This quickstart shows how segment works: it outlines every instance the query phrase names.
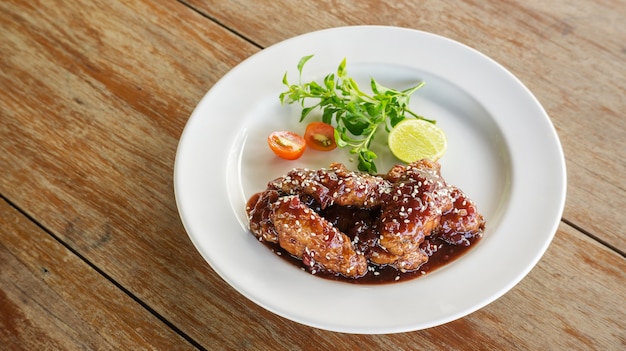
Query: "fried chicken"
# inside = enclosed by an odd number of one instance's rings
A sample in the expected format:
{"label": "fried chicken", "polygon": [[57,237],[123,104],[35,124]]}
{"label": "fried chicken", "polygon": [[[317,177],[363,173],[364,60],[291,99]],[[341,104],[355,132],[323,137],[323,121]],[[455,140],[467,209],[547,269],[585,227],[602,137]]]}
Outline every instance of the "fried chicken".
{"label": "fried chicken", "polygon": [[442,214],[439,226],[433,230],[432,237],[439,238],[450,244],[467,246],[471,245],[469,239],[482,234],[485,224],[485,220],[482,214],[479,213],[474,202],[467,197],[460,189],[453,186],[449,197],[452,199],[452,209]]}
{"label": "fried chicken", "polygon": [[294,256],[301,259],[310,270],[324,270],[341,274],[347,277],[358,277],[364,275],[367,270],[367,262],[363,254],[354,250],[350,239],[329,222],[300,201],[299,197],[293,195],[283,197],[272,205],[272,212],[270,216],[278,234],[278,241],[281,247]]}
{"label": "fried chicken", "polygon": [[[449,195],[450,189],[441,177],[439,165],[427,160],[423,160],[406,166],[396,166],[390,170],[386,177],[392,184],[392,190],[387,196],[382,207],[380,234],[380,247],[390,255],[378,255],[371,260],[378,264],[389,264],[400,270],[412,270],[416,269],[427,260],[428,255],[420,250],[420,245],[440,223],[441,215],[452,207],[452,202]],[[380,258],[385,257],[389,262]]]}
{"label": "fried chicken", "polygon": [[482,235],[485,223],[484,217],[478,212],[474,203],[458,188],[447,184],[441,176],[439,164],[428,160],[422,160],[411,164],[394,166],[386,175],[373,175],[350,171],[342,164],[334,163],[327,169],[312,170],[304,169],[293,169],[284,176],[269,182],[266,190],[251,197],[246,208],[252,233],[260,239],[277,244],[288,253],[301,260],[306,268],[313,273],[322,271],[355,279],[366,274],[370,266],[390,266],[402,272],[418,270],[437,251],[431,240],[442,240],[451,245],[469,245],[471,238]]}
{"label": "fried chicken", "polygon": [[313,170],[305,169],[293,169],[286,175],[270,182],[267,188],[278,190],[289,195],[304,195],[309,196],[317,202],[323,210],[332,205],[350,206],[372,208],[380,205],[381,194],[389,192],[390,184],[381,177],[363,173],[350,172],[344,165],[337,163],[332,163],[328,169]]}

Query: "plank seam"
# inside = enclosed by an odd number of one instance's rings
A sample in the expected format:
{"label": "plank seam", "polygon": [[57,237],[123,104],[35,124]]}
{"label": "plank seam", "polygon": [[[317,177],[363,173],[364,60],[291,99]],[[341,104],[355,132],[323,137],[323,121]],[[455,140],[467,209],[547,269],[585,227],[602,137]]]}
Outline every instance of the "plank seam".
{"label": "plank seam", "polygon": [[173,331],[178,334],[193,346],[199,350],[204,351],[208,351],[202,345],[175,325],[145,302],[143,301],[104,271],[97,266],[51,231],[24,210],[8,199],[2,194],[0,194],[0,198],[46,233],[65,248],[112,284],[130,298],[137,303]]}
{"label": "plank seam", "polygon": [[258,48],[262,50],[264,47],[251,39],[238,32],[227,26],[221,22],[216,18],[209,15],[194,7],[190,4],[182,0],[176,0],[180,3],[191,10],[195,12],[201,16],[213,22],[224,29],[238,37]]}
{"label": "plank seam", "polygon": [[595,235],[590,232],[579,225],[576,224],[569,220],[562,218],[562,222],[570,226],[585,235],[596,241],[602,245],[620,255],[624,258],[626,258],[626,253],[615,246]]}

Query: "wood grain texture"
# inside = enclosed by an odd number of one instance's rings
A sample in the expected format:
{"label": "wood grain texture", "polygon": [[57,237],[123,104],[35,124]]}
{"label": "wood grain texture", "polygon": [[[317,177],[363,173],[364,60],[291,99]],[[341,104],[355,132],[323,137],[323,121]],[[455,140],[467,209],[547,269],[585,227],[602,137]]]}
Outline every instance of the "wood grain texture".
{"label": "wood grain texture", "polygon": [[[624,207],[623,161],[624,123],[619,114],[625,106],[619,95],[601,95],[612,91],[623,92],[623,29],[603,24],[597,19],[577,19],[578,9],[559,2],[544,8],[541,4],[504,2],[489,4],[427,2],[421,8],[409,1],[379,2],[272,2],[220,1],[192,3],[205,17],[177,1],[43,1],[25,3],[11,0],[0,4],[0,193],[91,264],[207,350],[436,349],[623,349],[626,345],[623,327],[626,259],[567,225],[562,224],[554,242],[537,267],[512,291],[485,308],[456,322],[422,331],[392,335],[354,335],[333,333],[299,325],[266,311],[244,298],[217,276],[194,249],[178,219],[172,187],[173,165],[178,138],[190,113],[206,91],[232,67],[259,50],[252,42],[264,47],[285,38],[311,30],[344,24],[395,24],[428,30],[470,44],[505,64],[535,92],[551,114],[566,149],[570,181],[565,219],[624,250],[623,218],[611,206]],[[10,310],[36,324],[33,334],[0,334],[0,340],[17,344],[31,337],[61,348],[88,345],[120,346],[98,333],[121,324],[131,342],[140,340],[129,330],[135,327],[138,335],[151,332],[170,335],[173,331],[165,325],[157,327],[148,311],[136,312],[148,321],[135,320],[124,324],[128,298],[91,273],[86,281],[75,279],[82,260],[40,231],[41,239],[20,241],[2,227],[0,235],[11,237],[11,247],[0,243],[0,259],[11,268],[0,270],[0,316]],[[53,290],[58,302],[53,312],[42,311],[28,301],[44,301],[51,292],[17,287],[9,283],[16,277],[31,275],[23,284],[41,285],[46,274],[41,267],[57,274]],[[586,1],[581,6],[593,7],[606,23],[619,18],[618,2],[593,3]],[[88,301],[101,301],[92,287],[104,289],[113,301],[111,309],[82,311]],[[575,72],[569,62],[597,52],[601,60],[614,59],[606,67],[589,58],[593,66],[581,63]],[[31,227],[5,203],[0,209],[2,221],[21,221],[17,228]],[[176,349],[172,345],[189,346],[179,338],[154,338],[155,349]],[[40,263],[30,256],[34,252],[57,252],[46,260],[74,262],[65,266]],[[589,27],[611,36],[599,50]],[[579,118],[605,105],[606,120]],[[81,324],[82,319],[98,319],[99,328]],[[9,329],[21,321],[1,319]],[[599,91],[582,92],[597,83]],[[574,82],[576,74],[589,81]],[[605,137],[607,146],[597,140]]]}
{"label": "wood grain texture", "polygon": [[4,201],[0,200],[0,287],[0,343],[3,350],[129,350],[184,349],[191,350],[195,348],[100,274],[59,243]]}
{"label": "wood grain texture", "polygon": [[[240,332],[222,325],[221,336],[198,338],[209,349],[298,350],[352,350],[356,347],[371,349],[413,350],[417,347],[429,349],[492,349],[617,350],[626,345],[626,334],[620,327],[626,313],[625,305],[617,303],[626,299],[626,289],[622,283],[626,277],[626,265],[616,255],[564,224],[542,262],[516,288],[489,306],[467,317],[443,326],[417,332],[394,335],[348,335],[317,330],[271,316],[265,322],[261,316],[268,314],[254,305],[248,313],[237,316],[227,313],[233,301],[223,301],[220,309],[209,311],[198,307],[197,313],[209,312],[239,319],[243,327]],[[14,349],[183,349],[184,342],[162,330],[160,323],[130,299],[21,215],[2,202],[0,208],[2,235],[0,254],[3,269],[0,275],[0,307],[0,341]]]}
{"label": "wood grain texture", "polygon": [[626,217],[621,211],[626,205],[626,120],[622,115],[626,105],[626,28],[622,23],[626,15],[626,2],[620,0],[598,2],[590,1],[507,1],[490,2],[472,1],[411,1],[407,0],[350,2],[328,0],[300,3],[289,0],[262,2],[251,0],[229,1],[186,0],[190,5],[264,48],[293,36],[317,30],[339,26],[369,24],[398,26],[419,29],[448,37],[475,48],[496,60],[518,77],[536,96],[550,115],[563,145],[568,173],[568,199],[563,218],[626,253]]}
{"label": "wood grain texture", "polygon": [[[0,3],[0,25],[4,29],[0,41],[0,83],[2,107],[0,167],[0,192],[112,277],[155,306],[178,306],[173,311],[159,310],[165,317],[189,321],[206,340],[226,326],[241,331],[240,320],[231,320],[228,312],[237,313],[235,305],[218,312],[209,301],[228,301],[232,294],[203,261],[193,247],[179,221],[172,188],[173,164],[178,138],[191,111],[210,86],[233,66],[254,52],[255,48],[182,5],[172,2],[135,2],[129,5],[118,2],[84,2],[70,4],[9,2]],[[209,306],[208,313],[196,314],[198,304]]]}

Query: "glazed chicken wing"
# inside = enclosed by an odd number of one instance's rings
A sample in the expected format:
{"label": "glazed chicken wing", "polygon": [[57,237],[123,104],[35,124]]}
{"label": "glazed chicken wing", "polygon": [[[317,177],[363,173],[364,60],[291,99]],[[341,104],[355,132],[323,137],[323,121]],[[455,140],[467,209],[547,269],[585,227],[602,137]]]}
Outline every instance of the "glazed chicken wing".
{"label": "glazed chicken wing", "polygon": [[459,188],[452,187],[450,196],[452,200],[452,208],[447,212],[442,214],[439,226],[432,233],[433,237],[439,238],[450,244],[467,246],[471,245],[469,239],[482,234],[485,224],[485,219],[478,211],[473,201],[468,198]]}
{"label": "glazed chicken wing", "polygon": [[380,246],[388,255],[376,254],[371,260],[378,264],[389,264],[400,270],[412,270],[416,269],[427,260],[427,255],[420,250],[420,246],[427,236],[439,225],[442,213],[448,210],[453,206],[449,195],[450,189],[440,175],[439,165],[427,160],[423,160],[406,166],[396,166],[387,174],[387,179],[392,182],[392,189],[382,206],[382,212],[380,220]]}
{"label": "glazed chicken wing", "polygon": [[278,191],[272,190],[266,190],[266,191],[254,194],[248,201],[246,211],[248,215],[250,230],[259,239],[274,243],[278,243],[278,236],[271,218],[272,204],[279,200],[280,195]]}
{"label": "glazed chicken wing", "polygon": [[485,223],[483,216],[478,212],[473,202],[458,188],[448,185],[441,176],[439,163],[422,160],[411,164],[394,166],[386,175],[373,175],[350,171],[342,164],[334,163],[326,170],[293,169],[284,176],[269,182],[266,190],[251,197],[246,208],[252,233],[259,239],[276,244],[293,256],[299,259],[311,273],[325,272],[350,278],[358,278],[379,267],[390,266],[401,272],[416,271],[444,244],[466,246],[471,244],[471,239],[482,235]]}
{"label": "glazed chicken wing", "polygon": [[364,275],[367,270],[367,262],[363,254],[355,251],[349,238],[329,222],[300,201],[297,196],[286,196],[274,203],[271,218],[278,234],[278,241],[281,247],[293,255],[303,260],[312,272],[319,269],[341,274],[347,277],[358,277]]}
{"label": "glazed chicken wing", "polygon": [[372,208],[380,205],[381,195],[389,191],[389,183],[381,177],[363,173],[352,172],[346,169],[344,165],[337,163],[332,163],[329,169],[312,170],[304,169],[292,169],[288,174],[269,183],[269,188],[275,189],[289,195],[306,195],[312,198],[324,209],[334,204],[344,206],[350,206]]}

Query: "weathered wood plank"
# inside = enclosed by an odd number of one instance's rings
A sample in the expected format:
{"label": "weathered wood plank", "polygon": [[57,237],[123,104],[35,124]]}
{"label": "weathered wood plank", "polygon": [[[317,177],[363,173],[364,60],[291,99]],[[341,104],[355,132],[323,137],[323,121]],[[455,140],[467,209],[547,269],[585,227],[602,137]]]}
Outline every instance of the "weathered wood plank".
{"label": "weathered wood plank", "polygon": [[532,90],[552,118],[564,148],[568,173],[568,197],[564,218],[626,253],[626,218],[621,212],[626,205],[626,120],[622,117],[626,104],[626,27],[622,24],[626,14],[626,3],[620,0],[606,1],[577,1],[575,5],[568,1],[522,1],[476,2],[472,1],[418,2],[409,0],[346,2],[331,1],[301,2],[282,0],[267,2],[186,0],[190,5],[264,47],[296,35],[316,30],[338,26],[367,24],[390,25],[419,29],[446,36],[473,47],[492,57],[514,73]]}
{"label": "weathered wood plank", "polygon": [[[424,331],[388,336],[360,336],[331,333],[307,327],[279,318],[248,301],[217,277],[191,245],[178,219],[172,189],[172,168],[178,137],[192,109],[209,87],[236,64],[257,50],[254,46],[177,2],[120,2],[26,3],[16,1],[0,3],[0,91],[0,192],[88,260],[207,349],[321,349],[390,348],[395,349],[472,348],[531,349],[549,345],[578,348],[618,349],[624,345],[624,332],[614,323],[624,319],[624,307],[610,302],[624,300],[625,259],[563,224],[555,241],[540,264],[518,287],[490,306],[459,321]],[[485,37],[489,31],[496,38],[503,24],[488,16],[501,8],[465,7],[476,22],[474,35],[468,35],[463,24],[433,3],[430,14],[456,39],[473,38],[499,59],[511,56],[511,52],[501,54]],[[263,45],[311,26],[282,23],[284,31],[257,37],[240,31],[245,25],[226,24],[235,31],[257,39]],[[506,65],[531,78],[532,71],[521,58]],[[18,302],[19,292],[2,288],[17,310],[31,310]],[[234,13],[238,3],[214,4],[221,11]],[[65,282],[59,299],[71,299],[71,282]],[[114,313],[102,318],[102,323],[113,325],[122,317]],[[553,97],[560,97],[543,81],[532,81]],[[501,50],[515,50],[516,46],[500,37]],[[81,289],[82,300],[93,299],[93,289]],[[73,325],[76,319],[68,311],[59,319]],[[612,189],[613,174],[597,187]],[[321,17],[320,26],[331,25],[332,13]],[[24,298],[42,299],[28,290],[23,290]],[[618,224],[609,221],[607,232],[614,234]],[[383,17],[393,19],[398,13],[389,8]],[[480,24],[484,15],[499,26]],[[510,33],[521,33],[519,17]],[[42,333],[57,333],[55,325],[42,329]],[[9,260],[13,270],[21,273],[20,265]],[[354,9],[355,16],[365,16],[365,10]],[[403,12],[412,4],[399,2]],[[277,28],[266,18],[268,29]],[[609,114],[608,118],[619,124],[619,119]]]}
{"label": "weathered wood plank", "polygon": [[3,200],[0,200],[0,343],[5,350],[71,350],[78,349],[101,350],[196,349],[185,340],[112,283]]}
{"label": "weathered wood plank", "polygon": [[222,305],[232,294],[200,258],[180,224],[173,193],[172,169],[178,138],[191,111],[211,85],[237,63],[258,50],[178,2],[75,2],[61,5],[48,2],[28,3],[16,1],[0,3],[0,67],[0,104],[2,110],[0,126],[0,192],[108,274],[156,309],[166,318],[181,321],[209,344],[225,337],[235,343],[246,328],[238,319],[229,320],[230,314],[245,311],[247,306]]}
{"label": "weathered wood plank", "polygon": [[[626,333],[620,328],[626,309],[619,301],[626,299],[626,289],[622,283],[626,277],[626,264],[615,255],[564,224],[550,249],[542,261],[519,286],[491,305],[465,318],[446,325],[422,331],[389,336],[377,335],[368,336],[340,334],[316,330],[278,318],[254,306],[242,314],[231,314],[227,312],[233,302],[247,304],[240,295],[225,299],[209,311],[218,320],[226,318],[239,320],[243,328],[238,331],[226,327],[220,331],[227,335],[208,338],[207,348],[220,346],[226,349],[352,349],[356,346],[410,350],[417,346],[428,348],[442,347],[456,349],[538,349],[550,344],[550,349],[620,349],[626,341]],[[0,217],[3,229],[0,256],[4,268],[0,273],[1,289],[0,339],[12,349],[40,349],[44,348],[67,349],[84,348],[95,349],[164,349],[179,348],[186,343],[168,334],[166,329],[158,321],[74,255],[2,201],[0,205]],[[203,328],[183,323],[183,327]],[[158,333],[157,337],[140,333]],[[207,312],[200,306],[198,313]]]}

